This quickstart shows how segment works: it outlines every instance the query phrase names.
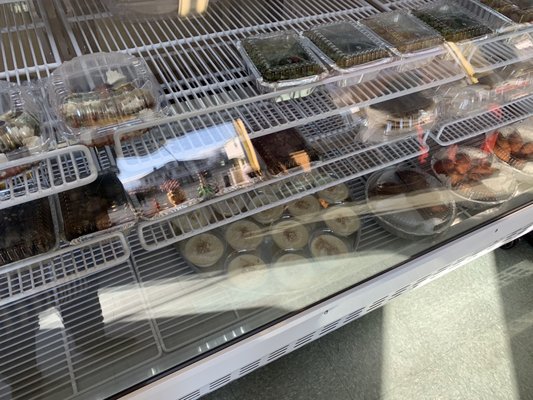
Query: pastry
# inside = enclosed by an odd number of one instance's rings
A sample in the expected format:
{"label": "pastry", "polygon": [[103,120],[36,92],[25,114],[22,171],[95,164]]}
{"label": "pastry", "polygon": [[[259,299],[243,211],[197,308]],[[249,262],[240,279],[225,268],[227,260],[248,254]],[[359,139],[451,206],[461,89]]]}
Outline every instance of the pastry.
{"label": "pastry", "polygon": [[373,41],[355,25],[349,22],[344,21],[320,25],[303,33],[307,37],[339,67],[344,69],[381,59],[389,56],[388,52],[384,46],[377,44]]}
{"label": "pastry", "polygon": [[328,228],[334,233],[340,236],[348,236],[359,230],[360,226],[360,220],[356,213],[351,209],[347,207],[337,206],[329,209],[325,211],[322,217]]}
{"label": "pastry", "polygon": [[321,206],[317,198],[311,195],[307,195],[295,201],[288,205],[288,212],[294,217],[300,220],[304,221],[308,221],[312,220],[315,215],[321,210]]}
{"label": "pastry", "polygon": [[307,245],[309,238],[309,232],[305,226],[293,220],[287,220],[276,223],[272,228],[272,239],[280,249],[301,249]]}
{"label": "pastry", "polygon": [[377,34],[395,47],[402,53],[408,53],[428,49],[439,45],[443,42],[443,38],[434,30],[407,12],[399,11],[382,13],[360,21],[365,25],[371,29]]}
{"label": "pastry", "polygon": [[193,264],[199,267],[205,268],[206,267],[211,267],[219,261],[223,255],[225,250],[223,242],[216,236],[210,233],[204,233],[195,236],[187,240],[185,244],[182,248],[183,256]]}
{"label": "pastry", "polygon": [[224,201],[220,201],[214,204],[213,206],[217,212],[221,215],[225,217],[231,217],[235,215],[239,214],[245,205],[245,201],[240,196],[236,196],[228,199]]}
{"label": "pastry", "polygon": [[207,226],[211,223],[212,219],[205,210],[204,208],[200,208],[202,209],[197,209],[184,215],[181,215],[171,220],[173,225],[179,232],[186,233]]}
{"label": "pastry", "polygon": [[309,146],[301,134],[293,128],[262,136],[252,140],[252,144],[263,160],[266,164],[269,172],[274,175],[284,173],[293,168],[301,167],[305,170],[309,170],[312,162],[318,161],[320,158],[318,153],[313,147]]}
{"label": "pastry", "polygon": [[349,252],[348,247],[343,240],[331,234],[323,233],[316,236],[311,240],[309,248],[312,255],[316,258],[335,256],[345,254]]}
{"label": "pastry", "polygon": [[229,225],[225,233],[225,240],[232,248],[238,251],[245,250],[255,250],[260,245],[263,240],[263,235],[259,226],[253,222],[248,220],[241,220]]}
{"label": "pastry", "polygon": [[[269,224],[279,219],[283,215],[284,206],[280,205],[281,206],[276,206],[252,215],[252,218],[258,222],[264,224]],[[255,207],[259,207],[270,204],[278,200],[273,196],[264,193],[256,196],[251,200],[251,204],[255,206]]]}
{"label": "pastry", "polygon": [[515,128],[511,127],[495,133],[496,139],[493,150],[494,154],[504,162],[517,169],[528,174],[533,173],[533,131],[529,125],[530,121],[526,121]]}
{"label": "pastry", "polygon": [[264,283],[264,282],[268,276],[268,269],[263,259],[253,253],[239,254],[231,260],[228,265],[228,276],[231,283],[235,286],[242,289],[252,289],[259,286]]}
{"label": "pastry", "polygon": [[310,53],[302,44],[301,40],[295,32],[291,31],[281,31],[273,33],[254,36],[244,39],[241,43],[248,56],[265,81],[272,82],[297,79],[320,74],[324,71],[323,67],[312,57]]}
{"label": "pastry", "polygon": [[348,187],[344,184],[339,184],[320,191],[318,193],[319,198],[324,200],[329,203],[334,204],[342,202],[349,197],[349,191]]}

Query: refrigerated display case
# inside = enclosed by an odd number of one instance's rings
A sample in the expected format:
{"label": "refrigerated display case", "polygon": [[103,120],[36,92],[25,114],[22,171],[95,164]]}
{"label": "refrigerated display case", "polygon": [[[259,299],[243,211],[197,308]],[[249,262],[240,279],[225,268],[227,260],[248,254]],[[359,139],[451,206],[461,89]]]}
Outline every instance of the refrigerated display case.
{"label": "refrigerated display case", "polygon": [[[19,399],[133,398],[194,400],[348,323],[402,295],[533,229],[532,145],[526,132],[533,112],[531,62],[533,55],[533,26],[516,22],[476,0],[455,0],[457,16],[490,30],[458,42],[447,42],[409,10],[431,10],[442,3],[424,0],[262,1],[208,0],[168,2],[121,1],[118,8],[109,0],[10,0],[0,3],[0,79],[30,90],[40,107],[40,130],[48,147],[35,153],[23,147],[16,159],[0,156],[0,397]],[[417,20],[415,26],[396,26],[393,36],[427,45],[401,52],[371,29],[377,19]],[[277,43],[262,43],[257,54],[243,55],[243,40],[276,37]],[[356,57],[357,68],[339,68],[330,60],[337,55]],[[346,41],[332,26],[354,27],[365,34]],[[0,118],[0,144],[10,143],[21,135],[4,129],[4,113]],[[254,72],[275,70],[276,83],[268,85]],[[69,60],[76,76],[53,72]],[[442,17],[446,32],[452,32],[461,21]],[[366,48],[383,50],[389,57],[377,62]],[[322,74],[307,69],[307,57],[321,63]],[[314,30],[333,41],[311,45]],[[62,105],[57,109],[52,88],[59,82]],[[76,136],[65,127],[65,117],[76,126]],[[283,47],[279,38],[291,38]]]}

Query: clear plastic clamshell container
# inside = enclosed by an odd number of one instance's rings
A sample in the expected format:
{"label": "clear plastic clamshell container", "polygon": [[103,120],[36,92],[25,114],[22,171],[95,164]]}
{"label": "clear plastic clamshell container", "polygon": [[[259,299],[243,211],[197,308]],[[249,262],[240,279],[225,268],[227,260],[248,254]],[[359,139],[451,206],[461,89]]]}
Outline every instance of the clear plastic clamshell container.
{"label": "clear plastic clamshell container", "polygon": [[48,82],[47,89],[50,102],[57,116],[62,122],[68,139],[91,146],[101,146],[113,143],[112,134],[117,127],[153,118],[155,113],[160,108],[159,85],[143,59],[131,55],[120,53],[96,53],[77,57],[64,63],[53,72]]}
{"label": "clear plastic clamshell container", "polygon": [[113,232],[127,230],[133,226],[137,220],[136,215],[120,182],[114,174],[109,173],[100,176],[91,184],[58,194],[64,236],[67,241],[75,243]]}
{"label": "clear plastic clamshell container", "polygon": [[502,163],[491,153],[477,148],[455,145],[439,150],[432,158],[432,169],[436,176],[452,190],[463,206],[474,209],[480,209],[497,206],[513,197],[517,190],[518,185],[513,170]]}
{"label": "clear plastic clamshell container", "polygon": [[[319,59],[309,48],[305,41],[295,31],[281,31],[272,33],[258,35],[246,38],[239,42],[238,46],[249,70],[256,79],[259,87],[262,91],[270,92],[279,89],[283,89],[316,82],[326,76],[327,72]],[[303,97],[311,93],[312,89],[303,89],[292,94],[292,98]]]}
{"label": "clear plastic clamshell container", "polygon": [[479,0],[484,4],[490,7],[509,18],[513,21],[519,23],[528,23],[533,21],[533,0]]}
{"label": "clear plastic clamshell container", "polygon": [[456,213],[456,206],[447,188],[442,185],[436,178],[418,169],[400,165],[400,166],[388,168],[373,175],[367,180],[366,191],[367,203],[370,210],[376,217],[379,223],[388,231],[397,236],[407,239],[414,239],[434,236],[447,230],[454,221]]}
{"label": "clear plastic clamshell container", "polygon": [[500,160],[514,169],[517,179],[532,184],[533,180],[533,117],[519,123],[498,130],[487,135],[487,145]]}
{"label": "clear plastic clamshell container", "polygon": [[41,113],[35,101],[34,95],[29,87],[24,87],[11,83],[0,81],[0,163],[29,156],[47,149],[48,142],[47,138],[42,134],[40,125]]}
{"label": "clear plastic clamshell container", "polygon": [[444,39],[438,32],[421,21],[411,14],[405,11],[395,11],[391,12],[383,13],[360,21],[375,33],[394,47],[401,53],[405,55],[419,52],[432,50],[443,43]]}
{"label": "clear plastic clamshell container", "polygon": [[414,132],[427,130],[436,118],[437,111],[434,99],[435,95],[435,90],[425,90],[427,91],[418,92],[378,103],[370,106],[365,109],[368,121],[368,129],[362,133],[361,138],[364,141],[387,141]]}
{"label": "clear plastic clamshell container", "polygon": [[464,40],[476,38],[490,34],[493,31],[474,15],[470,12],[454,2],[444,2],[432,3],[430,6],[412,11],[414,15],[436,30],[448,41],[456,42]]}
{"label": "clear plastic clamshell container", "polygon": [[533,64],[529,62],[519,62],[485,73],[478,75],[479,84],[485,86],[491,90],[491,95],[495,102],[499,101],[504,102],[511,101],[530,94],[533,92]]}
{"label": "clear plastic clamshell container", "polygon": [[356,23],[347,21],[331,23],[316,26],[307,31],[302,34],[309,39],[316,48],[317,54],[332,68],[341,72],[348,72],[388,62],[392,60],[392,54],[388,46],[362,26]]}
{"label": "clear plastic clamshell container", "polygon": [[[134,206],[141,216],[147,219],[174,212],[178,210],[228,193],[256,182],[262,179],[261,170],[256,154],[243,123],[238,120],[192,131],[176,137],[171,124],[156,129],[154,136],[150,131],[139,137],[121,137],[120,146],[117,146],[117,166],[119,170],[118,177],[131,197]],[[232,215],[239,212],[238,206],[231,210],[220,209],[219,213]],[[204,221],[197,221],[203,225]]]}
{"label": "clear plastic clamshell container", "polygon": [[5,209],[0,210],[0,266],[16,262],[31,257],[46,253],[55,249],[58,245],[57,234],[57,225],[54,211],[50,199],[44,198]]}
{"label": "clear plastic clamshell container", "polygon": [[437,95],[437,114],[439,122],[466,116],[489,109],[495,104],[496,99],[494,99],[493,94],[488,86],[480,85],[459,85],[455,84],[453,85],[439,88]]}

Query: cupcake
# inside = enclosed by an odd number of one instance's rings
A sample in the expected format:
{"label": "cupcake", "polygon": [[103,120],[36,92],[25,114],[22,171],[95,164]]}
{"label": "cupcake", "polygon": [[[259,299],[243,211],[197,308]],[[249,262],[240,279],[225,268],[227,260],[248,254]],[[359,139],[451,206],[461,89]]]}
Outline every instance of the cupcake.
{"label": "cupcake", "polygon": [[238,251],[245,250],[255,250],[260,245],[263,240],[263,236],[261,232],[261,228],[255,223],[249,220],[241,220],[229,225],[225,233],[225,240],[232,248]]}
{"label": "cupcake", "polygon": [[203,268],[210,267],[217,263],[224,254],[224,244],[218,237],[210,233],[205,233],[193,237],[186,242],[182,249],[183,256],[193,264]]}
{"label": "cupcake", "polygon": [[339,206],[340,207],[334,207],[325,211],[322,218],[329,229],[334,233],[341,236],[348,236],[360,229],[360,220],[356,213],[351,208]]}
{"label": "cupcake", "polygon": [[320,204],[316,197],[311,195],[307,195],[291,203],[288,207],[288,211],[292,216],[297,218],[303,221],[308,221],[312,219],[315,213],[320,212],[321,208]]}
{"label": "cupcake", "polygon": [[293,220],[285,220],[274,225],[272,229],[272,239],[280,249],[302,249],[307,245],[309,238],[309,233],[306,227],[300,223]]}
{"label": "cupcake", "polygon": [[[284,208],[283,206],[276,206],[269,209],[258,213],[253,215],[252,218],[258,222],[264,224],[269,224],[274,222],[282,216]],[[259,207],[270,204],[278,200],[273,196],[264,193],[256,196],[252,198],[251,202],[255,207]]]}
{"label": "cupcake", "polygon": [[321,233],[313,238],[310,243],[310,251],[314,258],[319,258],[324,257],[335,256],[345,254],[349,252],[349,250],[347,246],[343,240],[331,234],[327,233]]}
{"label": "cupcake", "polygon": [[228,263],[228,277],[230,282],[235,286],[242,289],[251,289],[262,285],[267,278],[267,272],[268,274],[266,263],[260,257],[253,253],[239,254]]}

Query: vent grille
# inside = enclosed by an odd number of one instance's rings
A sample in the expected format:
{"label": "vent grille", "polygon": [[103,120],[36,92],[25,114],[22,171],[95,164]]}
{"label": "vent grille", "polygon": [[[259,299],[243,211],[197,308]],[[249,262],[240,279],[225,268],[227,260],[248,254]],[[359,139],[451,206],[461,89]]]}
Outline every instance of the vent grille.
{"label": "vent grille", "polygon": [[275,359],[280,357],[286,353],[288,348],[288,345],[287,345],[271,353],[268,357],[267,361],[269,362]]}
{"label": "vent grille", "polygon": [[338,327],[340,320],[338,320],[336,321],[331,323],[325,326],[320,332],[319,336],[321,336],[328,333],[329,332],[334,330]]}
{"label": "vent grille", "polygon": [[363,312],[364,308],[361,308],[353,312],[346,317],[343,323],[344,324],[348,323],[354,320],[363,315]]}
{"label": "vent grille", "polygon": [[199,390],[196,390],[196,391],[189,394],[185,396],[178,399],[179,400],[195,400],[199,398],[200,397],[200,393]]}
{"label": "vent grille", "polygon": [[214,390],[224,385],[230,381],[231,379],[231,375],[229,374],[225,376],[214,381],[210,383],[209,387],[210,391],[213,390]]}
{"label": "vent grille", "polygon": [[412,286],[414,288],[416,288],[420,286],[424,283],[429,279],[431,275],[427,275],[417,280]]}
{"label": "vent grille", "polygon": [[239,376],[242,376],[249,373],[254,370],[258,368],[260,364],[260,360],[257,360],[241,368],[239,372]]}
{"label": "vent grille", "polygon": [[368,309],[369,312],[377,308],[378,308],[384,304],[388,297],[389,296],[386,296],[374,302]]}
{"label": "vent grille", "polygon": [[393,299],[399,296],[409,290],[410,286],[411,285],[407,285],[397,290],[392,296],[391,294],[390,299]]}
{"label": "vent grille", "polygon": [[313,337],[314,333],[314,332],[312,333],[307,335],[297,340],[294,346],[294,349],[298,348],[311,341]]}

